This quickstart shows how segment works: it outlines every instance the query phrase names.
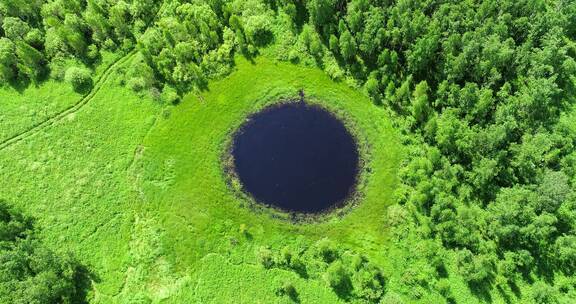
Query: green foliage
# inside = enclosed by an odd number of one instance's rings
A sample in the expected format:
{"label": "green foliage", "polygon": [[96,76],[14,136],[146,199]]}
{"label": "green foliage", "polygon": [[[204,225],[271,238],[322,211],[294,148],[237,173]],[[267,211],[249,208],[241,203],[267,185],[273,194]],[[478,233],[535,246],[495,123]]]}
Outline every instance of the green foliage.
{"label": "green foliage", "polygon": [[324,275],[324,279],[331,288],[335,289],[337,293],[342,292],[347,292],[347,289],[349,289],[350,281],[349,275],[344,267],[340,261],[335,262],[330,264],[326,271]]}
{"label": "green foliage", "polygon": [[532,292],[533,303],[538,304],[552,304],[559,303],[556,292],[553,287],[550,286],[544,282],[539,281],[534,284]]}
{"label": "green foliage", "polygon": [[411,106],[412,115],[416,121],[420,123],[424,123],[427,119],[431,111],[427,94],[429,89],[428,85],[426,81],[423,81],[416,85],[413,93],[412,100],[412,108]]}
{"label": "green foliage", "polygon": [[[91,65],[97,65],[101,49],[116,49],[119,45],[126,51],[130,51],[133,47],[136,37],[140,35],[151,22],[158,9],[159,3],[154,1],[144,0],[126,2],[120,1],[113,5],[101,0],[80,1],[52,0],[48,1],[7,1],[0,6],[0,39],[9,39],[16,47],[17,60],[15,64],[13,59],[0,61],[0,77],[8,79],[13,82],[17,80],[25,83],[29,81],[35,82],[44,80],[49,71],[45,70],[47,63],[61,62],[69,60],[76,60]],[[8,47],[6,41],[1,43],[3,49]],[[50,73],[57,76],[61,73]]]}
{"label": "green foliage", "polygon": [[339,41],[339,46],[340,52],[342,55],[346,60],[350,60],[356,55],[357,49],[356,43],[354,39],[349,31],[345,31],[345,32],[341,34]]}
{"label": "green foliage", "polygon": [[13,80],[16,75],[17,58],[15,53],[16,47],[14,43],[10,40],[6,38],[2,37],[0,40],[0,79],[6,82]]}
{"label": "green foliage", "polygon": [[65,77],[64,76],[65,81],[71,84],[75,91],[80,92],[84,92],[90,89],[92,85],[91,71],[85,68],[79,67],[71,67],[66,70]]}
{"label": "green foliage", "polygon": [[274,265],[274,261],[273,254],[271,250],[265,247],[261,247],[257,250],[256,254],[258,262],[261,265],[265,268],[270,268]]}
{"label": "green foliage", "polygon": [[134,60],[126,72],[126,76],[128,79],[127,84],[129,88],[136,92],[140,92],[142,91],[149,90],[154,87],[155,83],[155,79],[154,72],[150,66],[146,64],[143,60]]}
{"label": "green foliage", "polygon": [[457,253],[458,265],[459,271],[465,281],[471,284],[480,284],[484,283],[492,277],[494,273],[493,257],[488,255],[475,255],[465,248]]}
{"label": "green foliage", "polygon": [[14,210],[8,206],[7,202],[0,200],[0,248],[5,249],[11,248],[16,241],[27,238],[28,236],[32,235],[33,226],[33,222],[31,218],[26,217],[21,213]]}
{"label": "green foliage", "polygon": [[310,0],[312,1],[307,1],[306,5],[312,24],[319,28],[323,28],[329,25],[333,19],[334,14],[336,10],[336,0]]}
{"label": "green foliage", "polygon": [[294,286],[294,284],[289,281],[285,281],[282,285],[283,286],[279,287],[277,293],[281,296],[287,296],[294,302],[299,302],[298,296],[298,292]]}
{"label": "green foliage", "polygon": [[166,103],[172,104],[176,104],[179,102],[180,98],[177,92],[173,87],[166,85],[163,88],[161,95],[162,100]]}
{"label": "green foliage", "polygon": [[4,201],[0,201],[0,301],[4,303],[77,303],[82,300],[84,291],[81,287],[85,280],[83,271],[78,263],[69,255],[60,256],[45,247],[36,237],[34,231],[33,220],[10,208]]}
{"label": "green foliage", "polygon": [[[124,53],[136,47],[143,56],[126,70],[125,84],[134,91],[145,92],[168,105],[177,104],[186,93],[193,92],[203,102],[205,93],[220,107],[211,118],[203,118],[198,107],[189,113],[185,127],[171,125],[171,129],[187,129],[202,148],[186,169],[221,176],[195,163],[210,163],[205,151],[220,149],[198,135],[204,126],[239,120],[241,115],[255,109],[227,103],[223,112],[221,100],[236,100],[252,87],[209,89],[234,92],[218,99],[206,91],[209,80],[227,75],[235,68],[234,57],[238,52],[252,59],[258,54],[323,69],[330,77],[363,89],[375,105],[362,104],[362,110],[381,116],[359,114],[365,124],[379,124],[385,112],[391,114],[406,146],[406,158],[393,186],[381,181],[390,181],[397,172],[366,178],[367,196],[360,205],[376,201],[383,207],[389,199],[376,194],[395,187],[399,206],[362,213],[377,233],[347,241],[353,247],[373,250],[379,264],[395,268],[388,285],[378,267],[366,266],[324,235],[306,232],[321,240],[309,248],[291,247],[279,239],[279,253],[267,240],[242,249],[250,257],[256,248],[261,271],[286,271],[320,280],[326,279],[342,300],[394,303],[408,300],[436,303],[442,299],[455,302],[495,301],[553,303],[573,298],[573,274],[576,268],[576,174],[576,129],[571,118],[560,120],[573,107],[576,88],[575,5],[569,1],[371,1],[367,0],[251,1],[102,1],[18,1],[8,0],[0,2],[0,81],[19,91],[23,85],[53,77],[38,89],[30,88],[19,98],[44,97],[43,88],[56,88],[54,81],[64,78],[78,92],[89,86],[92,70],[98,70],[105,49]],[[2,100],[2,133],[7,138],[70,104],[58,100],[46,106],[19,106],[33,109],[23,123],[10,121],[20,110],[6,101],[21,100],[10,95]],[[275,98],[294,88],[270,79],[282,67],[266,67],[240,79],[252,84],[262,76],[271,84],[262,90]],[[202,205],[194,221],[216,216],[206,197],[219,203],[233,198],[224,199],[220,196],[199,192],[178,199]],[[206,253],[226,247],[207,238],[182,245]],[[370,167],[384,158],[379,149],[387,144],[370,142]],[[174,202],[174,197],[135,189],[142,197]],[[170,188],[171,174],[165,172],[149,183]],[[47,160],[21,161],[23,176]],[[389,228],[397,249],[380,242],[383,228]],[[224,126],[208,136],[223,143]],[[165,216],[166,230],[182,231]],[[74,186],[57,189],[66,196],[83,196],[67,189]],[[353,227],[364,225],[350,220],[351,213],[341,220]],[[173,163],[171,159],[149,165],[154,168]],[[11,157],[0,168],[15,166]],[[187,227],[205,234],[190,222]],[[174,151],[179,147],[167,145],[165,150]],[[58,87],[54,92],[72,94]],[[381,138],[370,133],[370,141]],[[175,135],[166,133],[162,141]],[[146,178],[136,174],[136,182]],[[288,286],[281,293],[290,294]],[[305,89],[315,92],[311,84]],[[558,279],[548,280],[551,273]]]}

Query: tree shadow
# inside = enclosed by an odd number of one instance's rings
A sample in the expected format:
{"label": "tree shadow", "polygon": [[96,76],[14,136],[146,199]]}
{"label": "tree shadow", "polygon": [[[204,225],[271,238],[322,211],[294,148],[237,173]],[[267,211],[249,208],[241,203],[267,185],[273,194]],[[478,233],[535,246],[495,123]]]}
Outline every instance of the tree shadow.
{"label": "tree shadow", "polygon": [[521,296],[521,291],[517,284],[514,282],[509,282],[508,284],[511,290],[517,298],[520,298]]}
{"label": "tree shadow", "polygon": [[270,31],[261,31],[254,36],[256,36],[254,40],[254,46],[258,48],[264,47],[273,43],[274,41],[274,36],[272,32]]}
{"label": "tree shadow", "polygon": [[500,294],[506,303],[510,304],[512,301],[509,295],[501,286],[497,286],[497,289]]}
{"label": "tree shadow", "polygon": [[341,283],[337,285],[332,287],[337,296],[342,299],[346,301],[347,301],[351,300],[352,296],[353,286],[351,280],[349,276],[345,276],[347,277],[344,277]]}
{"label": "tree shadow", "polygon": [[26,79],[13,79],[8,81],[7,83],[8,85],[19,93],[22,94],[25,90],[27,88],[30,86],[31,82],[29,79],[25,78]]}
{"label": "tree shadow", "polygon": [[448,273],[446,268],[443,262],[441,262],[438,266],[437,264],[436,271],[437,273],[440,278],[448,278]]}
{"label": "tree shadow", "polygon": [[276,293],[279,296],[288,296],[291,301],[295,303],[301,303],[301,301],[299,295],[297,291],[291,283],[286,283],[286,284],[277,290]]}
{"label": "tree shadow", "polygon": [[492,303],[492,298],[490,294],[491,287],[491,283],[487,280],[486,281],[478,282],[472,282],[468,283],[468,286],[473,294],[475,296],[483,301],[488,303]]}
{"label": "tree shadow", "polygon": [[73,279],[74,279],[75,291],[72,296],[71,303],[82,304],[88,304],[88,293],[92,290],[93,286],[93,282],[100,283],[100,278],[86,266],[78,263],[76,267]]}
{"label": "tree shadow", "polygon": [[[566,273],[565,269],[559,268],[561,269],[556,269],[555,265],[551,264],[548,259],[541,258],[542,255],[538,254],[536,259],[536,264],[535,271],[538,277],[543,279],[547,284],[553,284],[554,279],[555,275],[555,271],[560,270],[560,272]],[[528,272],[522,274],[524,277],[529,279],[531,284],[535,282],[530,276]]]}
{"label": "tree shadow", "polygon": [[89,93],[92,90],[93,86],[93,80],[91,79],[89,79],[83,83],[73,87],[75,92],[85,95]]}
{"label": "tree shadow", "polygon": [[301,303],[301,300],[300,300],[298,292],[294,290],[294,292],[288,293],[289,298],[295,303]]}
{"label": "tree shadow", "polygon": [[295,262],[290,264],[290,269],[294,271],[297,275],[304,279],[308,279],[309,277],[306,266],[304,263],[300,262]]}
{"label": "tree shadow", "polygon": [[305,3],[302,1],[294,1],[295,6],[296,10],[296,15],[294,21],[296,28],[296,30],[299,34],[302,30],[303,26],[309,18],[307,9],[306,8]]}

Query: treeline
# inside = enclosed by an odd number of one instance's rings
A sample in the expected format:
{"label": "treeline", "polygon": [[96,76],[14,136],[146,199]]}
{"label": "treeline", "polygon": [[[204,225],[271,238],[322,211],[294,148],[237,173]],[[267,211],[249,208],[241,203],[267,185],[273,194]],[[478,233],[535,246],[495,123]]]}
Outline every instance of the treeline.
{"label": "treeline", "polygon": [[273,26],[277,14],[267,2],[258,0],[212,1],[187,1],[176,0],[165,2],[156,23],[145,32],[138,41],[138,48],[146,60],[133,71],[147,71],[143,74],[134,74],[131,87],[137,91],[152,89],[152,93],[159,90],[164,100],[173,102],[177,100],[177,96],[195,89],[204,89],[208,79],[223,76],[230,72],[235,52],[250,57],[258,53],[258,48],[270,44],[273,40]]}
{"label": "treeline", "polygon": [[28,1],[12,0],[0,1],[0,83],[38,82],[50,76],[60,80],[67,79],[76,87],[86,84],[92,74],[86,68],[95,66],[100,60],[101,51],[128,51],[134,48],[137,39],[153,21],[160,5],[158,1],[148,0],[120,1],[98,0],[32,0]]}
{"label": "treeline", "polygon": [[142,0],[122,1],[100,0],[64,0],[30,1],[7,0],[0,3],[0,82],[16,84],[41,81],[49,77],[70,82],[79,91],[90,84],[91,68],[100,63],[101,51],[127,52],[137,47],[145,60],[135,62],[127,71],[127,85],[136,91],[149,92],[154,96],[175,102],[184,92],[205,87],[207,79],[224,75],[231,70],[233,54],[238,51],[247,56],[254,56],[259,48],[273,41],[272,27],[276,14],[269,3],[260,0],[240,1],[190,1],[170,0],[164,1]]}
{"label": "treeline", "polygon": [[32,219],[9,206],[5,201],[0,200],[0,303],[45,303],[49,304],[76,303],[84,303],[90,284],[90,273],[70,255],[60,255],[47,248],[37,237],[37,230]]}

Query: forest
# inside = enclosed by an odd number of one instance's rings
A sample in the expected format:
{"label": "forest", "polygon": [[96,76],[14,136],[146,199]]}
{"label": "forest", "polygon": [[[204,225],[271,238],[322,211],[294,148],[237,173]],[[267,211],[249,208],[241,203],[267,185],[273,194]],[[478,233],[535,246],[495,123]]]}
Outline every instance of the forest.
{"label": "forest", "polygon": [[[240,59],[257,62],[261,58],[322,71],[332,80],[360,92],[370,100],[365,111],[379,111],[372,121],[388,119],[398,134],[402,150],[392,194],[380,218],[378,231],[386,231],[386,244],[371,244],[370,251],[359,242],[340,242],[323,238],[269,243],[256,237],[248,251],[234,253],[259,265],[259,271],[287,271],[320,283],[313,288],[333,290],[339,301],[357,303],[568,303],[576,301],[576,70],[576,2],[568,0],[350,0],[0,0],[0,89],[22,91],[54,82],[82,96],[90,94],[98,82],[97,76],[110,54],[135,57],[119,68],[118,85],[161,108],[166,117],[175,113],[194,96],[202,96],[212,90],[212,83],[233,75]],[[8,190],[13,182],[0,185],[0,212],[0,303],[81,303],[86,300],[91,303],[160,303],[160,299],[142,295],[142,302],[98,299],[90,287],[93,262],[75,258],[73,245],[66,252],[36,227],[33,217],[44,208],[22,213],[28,203],[21,194]],[[278,301],[309,303],[298,296],[298,285],[286,280],[275,287]],[[0,171],[13,169],[9,163],[17,150],[9,150],[0,160]],[[397,270],[385,261],[388,255],[398,255]],[[240,237],[250,239],[250,227],[240,225]],[[194,297],[169,302],[201,301]],[[0,148],[13,137],[0,138]]]}

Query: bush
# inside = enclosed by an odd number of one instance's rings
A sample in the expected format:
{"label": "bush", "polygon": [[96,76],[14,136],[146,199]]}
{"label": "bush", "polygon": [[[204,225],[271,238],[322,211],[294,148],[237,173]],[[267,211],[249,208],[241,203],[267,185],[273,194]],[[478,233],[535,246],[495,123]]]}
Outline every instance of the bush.
{"label": "bush", "polygon": [[294,63],[298,63],[300,60],[300,56],[299,52],[295,49],[293,49],[289,51],[288,58],[290,62]]}
{"label": "bush", "polygon": [[270,268],[275,265],[274,264],[274,259],[272,251],[266,247],[262,246],[257,250],[256,254],[258,262],[261,265],[265,268]]}
{"label": "bush", "polygon": [[382,297],[385,290],[385,278],[380,269],[372,265],[367,262],[362,262],[358,269],[356,269],[352,276],[352,284],[354,288],[355,293],[358,297],[363,298],[371,302],[377,302]]}
{"label": "bush", "polygon": [[324,262],[328,263],[332,262],[338,258],[338,251],[336,246],[333,242],[326,238],[319,240],[315,245],[316,250],[318,255],[322,258]]}
{"label": "bush", "polygon": [[71,67],[66,70],[65,77],[65,81],[71,84],[75,91],[80,92],[85,92],[91,89],[92,84],[91,71],[85,68],[77,67]]}
{"label": "bush", "polygon": [[165,85],[162,90],[161,97],[162,102],[167,103],[173,104],[177,104],[180,100],[180,97],[177,92],[176,89],[171,86],[167,85]]}
{"label": "bush", "polygon": [[263,46],[271,42],[272,38],[271,24],[270,20],[267,16],[263,15],[256,15],[258,16],[253,16],[247,19],[245,23],[245,29],[246,35],[250,42],[257,46]]}
{"label": "bush", "polygon": [[396,293],[390,292],[392,293],[387,293],[381,301],[380,303],[383,304],[401,304],[405,303],[402,299],[400,295]]}
{"label": "bush", "polygon": [[147,86],[145,79],[142,77],[133,77],[135,78],[130,78],[127,83],[128,88],[129,88],[133,91],[138,93],[139,92],[143,91]]}
{"label": "bush", "polygon": [[340,261],[336,261],[329,266],[324,275],[324,279],[329,286],[336,290],[342,289],[347,285],[349,281],[349,277],[347,272],[343,265]]}
{"label": "bush", "polygon": [[298,302],[298,295],[297,291],[292,282],[288,281],[285,281],[282,285],[282,286],[278,288],[277,293],[278,295],[282,296],[286,295],[295,302]]}
{"label": "bush", "polygon": [[447,279],[444,278],[437,281],[435,286],[437,291],[444,297],[446,298],[450,298],[452,297],[452,293],[450,285],[450,281]]}

